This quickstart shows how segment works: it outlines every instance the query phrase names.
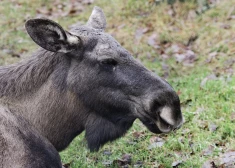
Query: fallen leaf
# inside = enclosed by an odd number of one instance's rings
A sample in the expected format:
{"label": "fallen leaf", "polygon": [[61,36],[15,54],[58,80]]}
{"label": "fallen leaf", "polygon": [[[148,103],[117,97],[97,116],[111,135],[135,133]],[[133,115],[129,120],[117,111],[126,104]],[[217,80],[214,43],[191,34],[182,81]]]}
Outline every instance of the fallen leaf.
{"label": "fallen leaf", "polygon": [[193,45],[191,44],[198,39],[198,35],[196,34],[192,34],[194,35],[191,35],[187,43],[187,46]]}
{"label": "fallen leaf", "polygon": [[218,158],[220,158],[219,161],[220,159],[220,164],[222,164],[226,167],[233,166],[230,168],[235,167],[235,151],[230,151],[225,153]]}
{"label": "fallen leaf", "polygon": [[157,167],[160,168],[165,168],[165,166],[161,164]]}
{"label": "fallen leaf", "polygon": [[195,53],[191,50],[186,50],[185,54],[186,56],[186,58],[184,60],[184,65],[190,64],[194,63],[197,59],[197,57]]}
{"label": "fallen leaf", "polygon": [[45,5],[37,9],[37,18],[42,17],[46,17],[52,19],[60,17],[62,17],[70,15],[76,15],[84,11],[85,6],[88,5],[92,4],[95,1],[93,0],[70,0],[69,2],[65,2],[58,0],[54,0],[53,3],[52,7],[49,8]]}
{"label": "fallen leaf", "polygon": [[232,112],[231,115],[231,121],[235,121],[235,112]]}
{"label": "fallen leaf", "polygon": [[222,24],[220,27],[224,29],[230,29],[232,27],[228,24]]}
{"label": "fallen leaf", "polygon": [[234,15],[232,15],[235,9],[235,7],[233,5],[230,10],[228,12],[227,16],[227,20],[231,20],[233,18],[230,18]]}
{"label": "fallen leaf", "polygon": [[180,160],[178,161],[176,161],[172,163],[172,167],[175,168],[177,168],[181,163],[182,165],[182,161]]}
{"label": "fallen leaf", "polygon": [[82,0],[82,3],[85,4],[89,5],[93,3],[95,1],[93,0]]}
{"label": "fallen leaf", "polygon": [[104,166],[108,166],[112,165],[113,162],[109,160],[107,161],[103,161],[102,163]]}
{"label": "fallen leaf", "polygon": [[122,156],[122,160],[126,161],[128,163],[126,164],[131,164],[132,158],[133,157],[129,154],[125,154]]}
{"label": "fallen leaf", "polygon": [[108,156],[112,155],[112,152],[108,150],[104,150],[103,153],[104,155],[108,155]]}
{"label": "fallen leaf", "polygon": [[159,36],[155,33],[153,33],[148,39],[148,44],[154,48],[157,49],[161,48],[160,47],[157,43],[156,41],[158,37]]}
{"label": "fallen leaf", "polygon": [[138,161],[134,164],[134,168],[142,167],[143,166],[143,162],[142,161]]}
{"label": "fallen leaf", "polygon": [[114,166],[115,165],[118,165],[120,167],[126,166],[129,167],[127,166],[131,164],[131,159],[132,161],[131,155],[127,154],[124,154],[121,159],[117,159],[113,161]]}
{"label": "fallen leaf", "polygon": [[206,63],[211,63],[214,58],[216,58],[216,57],[218,54],[216,51],[208,54],[208,60],[207,58]]}
{"label": "fallen leaf", "polygon": [[202,155],[205,156],[212,155],[214,150],[214,147],[210,145],[208,148],[202,151]]}
{"label": "fallen leaf", "polygon": [[137,29],[135,32],[135,38],[137,41],[138,43],[140,41],[143,35],[143,33],[142,29]]}
{"label": "fallen leaf", "polygon": [[178,54],[178,53],[173,56],[175,57],[177,62],[181,63],[182,62],[186,59],[186,55],[184,54]]}
{"label": "fallen leaf", "polygon": [[214,160],[209,160],[204,163],[202,167],[203,168],[234,168],[235,166],[235,151],[229,151],[225,153],[216,158],[212,159]]}
{"label": "fallen leaf", "polygon": [[194,113],[195,114],[197,115],[203,113],[205,110],[206,109],[202,107],[198,107]]}
{"label": "fallen leaf", "polygon": [[148,27],[144,28],[140,28],[136,30],[135,35],[135,39],[139,42],[141,39],[144,33],[146,33],[150,30],[149,29]]}
{"label": "fallen leaf", "polygon": [[40,14],[47,15],[51,15],[52,10],[50,7],[49,9],[45,6],[42,7],[37,9],[36,8],[36,12]]}
{"label": "fallen leaf", "polygon": [[151,143],[148,147],[149,150],[155,148],[163,146],[165,142],[162,138],[154,136],[150,138],[150,143]]}
{"label": "fallen leaf", "polygon": [[136,132],[138,131],[132,133],[133,137],[137,139],[143,136],[144,134],[143,130],[142,132]]}
{"label": "fallen leaf", "polygon": [[205,78],[203,79],[200,85],[201,88],[203,88],[208,80],[216,80],[217,78],[215,74],[211,74],[209,75]]}
{"label": "fallen leaf", "polygon": [[117,159],[113,161],[114,166],[115,165],[119,165],[117,166],[122,167],[128,164],[123,160],[119,159]]}
{"label": "fallen leaf", "polygon": [[208,128],[208,122],[206,121],[198,120],[198,122],[199,126],[198,124],[199,128],[204,129],[204,130]]}
{"label": "fallen leaf", "polygon": [[216,124],[212,123],[210,124],[209,125],[209,129],[211,132],[215,132],[217,130],[218,126]]}
{"label": "fallen leaf", "polygon": [[63,168],[70,168],[70,164],[71,165],[73,161],[68,162],[70,163],[63,164]]}
{"label": "fallen leaf", "polygon": [[215,165],[214,161],[206,161],[202,166],[202,168],[219,168]]}
{"label": "fallen leaf", "polygon": [[194,20],[197,16],[197,14],[195,10],[191,10],[188,12],[187,19],[188,20]]}
{"label": "fallen leaf", "polygon": [[172,45],[165,50],[165,53],[169,55],[172,54],[178,53],[181,52],[181,47],[180,49],[179,45],[174,44]]}

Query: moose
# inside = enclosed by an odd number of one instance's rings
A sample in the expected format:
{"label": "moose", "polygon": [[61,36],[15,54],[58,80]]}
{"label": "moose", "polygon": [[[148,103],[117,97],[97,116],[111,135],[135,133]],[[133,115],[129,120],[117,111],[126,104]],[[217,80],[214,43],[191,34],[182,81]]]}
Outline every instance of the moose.
{"label": "moose", "polygon": [[87,23],[73,28],[69,31],[64,30],[60,25],[51,20],[41,18],[28,20],[25,25],[26,30],[32,40],[41,47],[29,58],[18,63],[0,67],[0,168],[61,168],[62,164],[58,152],[64,150],[77,135],[84,131],[88,147],[92,151],[96,151],[107,142],[112,141],[124,135],[136,119],[140,120],[150,131],[157,134],[170,132],[181,127],[182,123],[182,116],[179,97],[170,84],[146,68],[140,63],[110,35],[104,32],[106,27],[106,21],[105,16],[101,8],[95,6]]}

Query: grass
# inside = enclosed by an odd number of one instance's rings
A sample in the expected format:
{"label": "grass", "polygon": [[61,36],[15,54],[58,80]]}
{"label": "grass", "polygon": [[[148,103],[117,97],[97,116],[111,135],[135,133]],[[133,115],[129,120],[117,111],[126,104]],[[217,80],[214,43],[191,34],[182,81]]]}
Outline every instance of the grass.
{"label": "grass", "polygon": [[[85,23],[91,12],[93,6],[96,5],[102,7],[107,17],[108,24],[107,31],[111,34],[138,59],[139,59],[150,69],[163,76],[165,72],[163,65],[167,65],[168,69],[168,80],[179,94],[181,101],[183,114],[185,118],[185,122],[182,128],[176,132],[171,133],[167,135],[154,135],[147,130],[138,120],[123,138],[104,146],[99,152],[91,153],[87,150],[84,138],[84,134],[79,135],[71,144],[68,149],[60,153],[63,163],[70,163],[70,168],[85,167],[119,167],[111,162],[122,158],[124,154],[130,154],[132,158],[130,167],[172,167],[172,163],[176,161],[182,161],[178,167],[186,168],[191,167],[201,167],[205,161],[212,159],[216,161],[221,154],[231,150],[235,149],[235,119],[233,118],[235,111],[235,80],[233,74],[234,67],[233,60],[235,52],[235,19],[228,19],[229,15],[235,15],[235,11],[232,10],[235,0],[225,0],[213,8],[199,15],[193,13],[197,9],[197,5],[191,1],[186,3],[178,3],[174,4],[175,16],[168,15],[172,12],[170,6],[165,3],[160,5],[156,5],[150,1],[118,0],[102,0],[96,1],[91,5],[84,7],[83,12],[78,15],[69,15],[53,18],[58,22],[65,27],[79,21]],[[25,0],[15,1],[9,1],[5,0],[0,2],[1,19],[0,22],[0,64],[3,65],[16,62],[29,55],[37,47],[28,36],[24,29],[24,22],[29,18],[33,18],[38,15],[37,10],[41,8],[49,9],[53,8],[53,3],[46,0],[29,2]],[[197,60],[193,62],[190,66],[186,66],[182,63],[177,62],[173,54],[169,53],[169,58],[164,59],[160,50],[164,51],[173,44],[181,45],[195,52],[197,56]],[[149,149],[154,136],[161,137],[164,141],[163,146]],[[150,36],[155,33],[157,34],[156,42],[160,49],[155,49],[147,43]],[[149,29],[137,41],[136,37],[136,30],[147,28]],[[190,46],[186,46],[191,36],[198,36],[197,40],[193,42]],[[216,56],[210,58],[211,53],[215,52]],[[70,3],[68,0],[63,3]],[[209,76],[214,74],[214,78]],[[217,128],[213,129],[214,124]]]}

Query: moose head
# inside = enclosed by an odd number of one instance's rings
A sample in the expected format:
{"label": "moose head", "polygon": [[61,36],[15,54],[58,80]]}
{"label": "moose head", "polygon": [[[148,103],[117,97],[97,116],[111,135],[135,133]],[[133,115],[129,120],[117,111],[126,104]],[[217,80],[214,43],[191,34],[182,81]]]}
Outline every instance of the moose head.
{"label": "moose head", "polygon": [[[167,133],[178,128],[182,125],[182,116],[179,97],[170,84],[146,68],[140,63],[110,35],[105,33],[106,21],[104,14],[99,7],[94,7],[93,11],[88,21],[85,25],[72,28],[69,32],[65,30],[58,24],[53,21],[46,19],[34,19],[26,21],[26,30],[34,42],[50,53],[50,57],[63,57],[68,63],[59,65],[57,69],[52,72],[57,74],[52,78],[52,82],[60,92],[69,92],[74,94],[76,98],[75,104],[77,103],[82,104],[87,109],[86,112],[78,108],[76,112],[83,119],[82,123],[78,118],[77,122],[80,122],[80,127],[86,131],[85,135],[88,142],[88,147],[92,150],[97,150],[105,143],[116,139],[122,136],[132,125],[135,119],[139,119],[150,131],[157,134],[162,133]],[[62,113],[66,119],[66,108]],[[58,148],[56,144],[52,144],[58,149],[63,149],[64,146]],[[78,134],[74,130],[73,134],[74,138]],[[71,104],[68,98],[67,103]],[[54,138],[48,137],[49,140]]]}

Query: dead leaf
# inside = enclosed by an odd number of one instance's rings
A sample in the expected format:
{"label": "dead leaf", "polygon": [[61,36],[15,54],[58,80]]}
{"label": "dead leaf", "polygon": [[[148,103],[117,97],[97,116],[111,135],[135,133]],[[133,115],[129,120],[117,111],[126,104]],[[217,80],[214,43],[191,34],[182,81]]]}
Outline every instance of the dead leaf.
{"label": "dead leaf", "polygon": [[129,167],[127,166],[131,164],[131,159],[132,161],[131,155],[127,154],[124,154],[122,157],[122,159],[117,159],[113,161],[114,166],[115,165],[118,165],[120,167],[126,166]]}
{"label": "dead leaf", "polygon": [[113,162],[109,160],[107,161],[103,161],[102,163],[104,166],[108,166],[112,165]]}
{"label": "dead leaf", "polygon": [[213,161],[206,161],[202,166],[202,168],[218,168]]}
{"label": "dead leaf", "polygon": [[214,150],[214,146],[211,146],[211,144],[208,148],[202,151],[202,155],[205,156],[212,155]]}
{"label": "dead leaf", "polygon": [[138,131],[132,133],[133,137],[137,139],[143,136],[144,134],[143,130],[142,132],[136,132]]}
{"label": "dead leaf", "polygon": [[187,64],[191,64],[195,62],[197,58],[196,54],[191,50],[186,50],[185,55],[186,55],[186,59],[185,57],[184,61],[185,66]]}
{"label": "dead leaf", "polygon": [[140,41],[144,33],[146,33],[150,30],[149,29],[148,27],[144,28],[140,28],[136,30],[135,34],[135,38],[137,41],[138,43]]}
{"label": "dead leaf", "polygon": [[189,39],[187,43],[187,46],[193,45],[191,44],[198,39],[198,35],[196,34],[192,34]]}
{"label": "dead leaf", "polygon": [[232,112],[231,115],[231,121],[235,121],[235,112]]}
{"label": "dead leaf", "polygon": [[148,147],[149,150],[151,150],[151,149],[163,146],[165,142],[166,141],[161,138],[156,136],[154,136],[150,138],[150,143],[151,143]]}
{"label": "dead leaf", "polygon": [[135,168],[142,167],[143,166],[143,162],[141,161],[137,161],[134,165]]}
{"label": "dead leaf", "polygon": [[235,6],[232,6],[227,15],[227,20],[231,20],[232,18],[230,17],[234,15],[232,15],[235,9]]}
{"label": "dead leaf", "polygon": [[58,0],[56,0],[51,3],[53,3],[52,7],[49,8],[45,5],[37,9],[37,18],[42,17],[46,17],[52,19],[60,17],[62,17],[70,15],[76,15],[84,11],[85,6],[88,5],[92,4],[95,1],[93,0],[70,0],[69,2],[65,2]]}
{"label": "dead leaf", "polygon": [[114,160],[113,163],[114,165],[118,165],[120,167],[127,165],[127,164],[124,160],[118,159]]}
{"label": "dead leaf", "polygon": [[210,124],[209,125],[209,129],[211,132],[215,132],[217,130],[218,126],[216,124],[212,123]]}
{"label": "dead leaf", "polygon": [[160,168],[165,168],[165,166],[161,164],[157,167]]}
{"label": "dead leaf", "polygon": [[108,150],[104,150],[103,153],[104,155],[108,155],[108,156],[112,155],[112,152]]}
{"label": "dead leaf", "polygon": [[131,164],[132,158],[133,157],[129,154],[125,154],[122,156],[122,160],[126,161],[128,164]]}
{"label": "dead leaf", "polygon": [[235,19],[235,15],[231,15],[229,18],[229,20],[234,19]]}
{"label": "dead leaf", "polygon": [[216,80],[217,78],[215,74],[211,74],[209,75],[203,79],[200,85],[201,88],[203,88],[208,80]]}
{"label": "dead leaf", "polygon": [[230,29],[232,27],[228,24],[222,24],[220,27],[224,29]]}
{"label": "dead leaf", "polygon": [[161,48],[160,47],[157,43],[156,41],[158,37],[159,36],[155,33],[153,33],[148,39],[148,44],[154,48],[157,49]]}
{"label": "dead leaf", "polygon": [[188,13],[187,20],[194,20],[197,16],[197,14],[195,10],[190,10]]}
{"label": "dead leaf", "polygon": [[177,93],[177,95],[181,95],[182,94],[181,90],[178,90]]}
{"label": "dead leaf", "polygon": [[172,167],[175,168],[177,168],[181,163],[182,165],[182,161],[180,160],[178,161],[176,161],[172,163]]}
{"label": "dead leaf", "polygon": [[70,168],[70,164],[71,165],[73,161],[68,162],[70,163],[63,164],[63,168]]}
{"label": "dead leaf", "polygon": [[174,57],[175,57],[177,62],[181,63],[182,62],[186,59],[186,55],[184,54],[175,54]]}
{"label": "dead leaf", "polygon": [[166,48],[165,53],[165,54],[169,54],[169,55],[182,52],[181,47],[180,49],[179,45],[174,44],[172,45],[171,46]]}
{"label": "dead leaf", "polygon": [[93,0],[82,0],[82,3],[85,4],[89,5],[93,3],[95,1]]}
{"label": "dead leaf", "polygon": [[135,38],[137,41],[138,43],[140,41],[143,35],[143,33],[142,29],[137,29],[135,32]]}
{"label": "dead leaf", "polygon": [[51,15],[52,10],[50,7],[49,9],[45,6],[42,7],[37,9],[36,12],[40,14],[47,15]]}
{"label": "dead leaf", "polygon": [[216,57],[218,54],[216,51],[215,52],[209,53],[208,58],[206,61],[206,63],[211,63],[214,58],[216,58]]}
{"label": "dead leaf", "polygon": [[204,129],[204,130],[208,128],[208,122],[206,121],[198,120],[199,126],[199,128]]}
{"label": "dead leaf", "polygon": [[212,160],[207,161],[203,164],[202,168],[234,168],[235,166],[235,151],[229,151],[225,153],[216,158],[215,158]]}
{"label": "dead leaf", "polygon": [[225,167],[234,168],[235,166],[235,151],[230,151],[223,154],[223,155],[219,157],[220,159],[219,158],[220,164],[221,165],[222,163]]}
{"label": "dead leaf", "polygon": [[21,54],[17,53],[13,50],[4,48],[5,49],[2,49],[3,52],[7,54],[13,56],[11,57],[15,57],[20,58],[22,53],[26,51],[24,50],[19,51],[21,52]]}

